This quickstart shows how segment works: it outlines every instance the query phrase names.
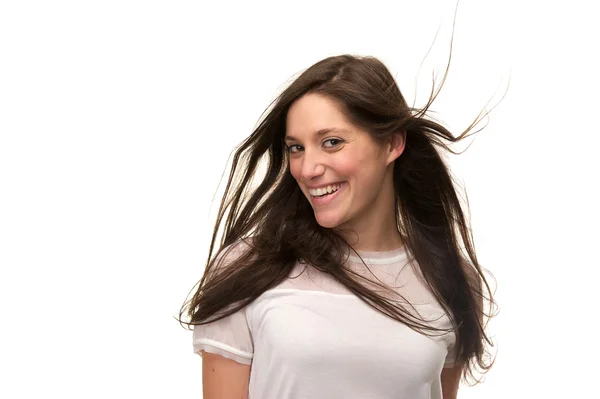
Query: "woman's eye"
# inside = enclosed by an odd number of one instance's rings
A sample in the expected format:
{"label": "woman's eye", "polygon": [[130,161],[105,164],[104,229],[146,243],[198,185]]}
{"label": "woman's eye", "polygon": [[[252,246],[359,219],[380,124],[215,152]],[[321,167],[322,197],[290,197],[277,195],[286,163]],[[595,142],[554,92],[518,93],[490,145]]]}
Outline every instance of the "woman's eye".
{"label": "woman's eye", "polygon": [[[328,139],[323,142],[324,143],[330,143],[330,145],[326,145],[326,148],[331,148],[335,147],[344,141],[340,139]],[[294,144],[295,145],[286,145],[287,150],[288,152],[293,154],[297,153],[301,151],[302,146]],[[295,150],[293,150],[297,147],[299,147]]]}
{"label": "woman's eye", "polygon": [[288,152],[292,153],[296,153],[292,150],[294,147],[300,147],[297,145],[288,145],[287,147],[286,145]]}
{"label": "woman's eye", "polygon": [[342,142],[342,140],[338,139],[328,139],[323,143],[332,142],[334,143],[328,148],[334,147],[338,144]]}

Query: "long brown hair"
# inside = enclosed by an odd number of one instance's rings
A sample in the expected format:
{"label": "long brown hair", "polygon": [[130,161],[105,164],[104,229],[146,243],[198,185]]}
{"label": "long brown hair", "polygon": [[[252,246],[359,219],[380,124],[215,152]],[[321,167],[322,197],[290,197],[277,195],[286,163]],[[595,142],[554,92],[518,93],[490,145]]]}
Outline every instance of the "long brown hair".
{"label": "long brown hair", "polygon": [[[408,106],[393,77],[383,63],[374,57],[342,55],[327,58],[308,68],[276,98],[254,131],[235,151],[230,174],[214,228],[205,271],[194,296],[181,307],[179,321],[189,325],[203,324],[221,319],[245,307],[266,291],[278,285],[288,277],[297,260],[302,260],[334,278],[372,307],[422,333],[437,329],[412,317],[405,309],[364,286],[344,266],[344,250],[352,246],[332,229],[322,227],[317,223],[311,207],[289,170],[288,153],[284,142],[287,112],[293,103],[306,93],[317,93],[336,100],[352,123],[370,133],[375,140],[382,141],[399,132],[406,135],[405,149],[394,165],[393,178],[396,200],[397,225],[406,247],[417,262],[425,282],[451,319],[456,333],[456,364],[463,367],[463,377],[474,377],[473,370],[477,366],[484,373],[491,368],[485,342],[493,346],[485,331],[484,300],[493,308],[494,302],[490,288],[475,254],[470,227],[466,219],[450,173],[438,150],[442,149],[455,153],[443,141],[455,143],[465,138],[486,114],[481,113],[463,133],[456,138],[442,125],[428,118],[427,111],[437,96],[448,74],[450,59],[441,84],[423,108],[417,109]],[[252,249],[241,255],[226,273],[210,273],[230,247],[241,241],[247,242]],[[255,180],[258,166],[266,162],[266,173],[253,188],[250,183]],[[213,249],[219,228],[224,228],[218,252],[213,260]],[[186,311],[189,323],[180,319]],[[462,254],[459,237],[466,248]],[[490,310],[487,320],[494,316]]]}

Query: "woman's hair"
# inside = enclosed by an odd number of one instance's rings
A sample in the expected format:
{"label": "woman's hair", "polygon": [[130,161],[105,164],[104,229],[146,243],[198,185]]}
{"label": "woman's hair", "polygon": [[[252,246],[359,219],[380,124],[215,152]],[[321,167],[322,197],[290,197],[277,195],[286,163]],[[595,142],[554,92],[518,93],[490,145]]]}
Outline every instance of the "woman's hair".
{"label": "woman's hair", "polygon": [[[451,319],[456,336],[456,364],[463,366],[463,378],[474,377],[473,370],[477,365],[484,374],[492,367],[485,342],[493,346],[485,331],[484,314],[484,299],[489,301],[491,310],[494,304],[492,293],[475,254],[470,228],[464,214],[450,173],[438,150],[442,149],[455,153],[442,141],[459,142],[482,120],[482,112],[459,137],[454,137],[446,128],[427,117],[427,111],[437,96],[447,76],[450,60],[441,84],[431,95],[426,105],[420,109],[409,107],[388,68],[376,58],[350,55],[328,57],[308,68],[278,96],[253,133],[236,149],[229,178],[214,227],[206,268],[195,294],[180,310],[179,321],[189,325],[204,324],[218,320],[242,309],[266,291],[283,282],[290,274],[298,259],[337,280],[364,301],[379,311],[424,334],[428,331],[442,331],[414,317],[401,306],[361,284],[353,272],[344,267],[346,249],[352,246],[332,229],[321,227],[317,222],[312,208],[290,172],[285,142],[287,112],[293,103],[307,93],[317,93],[336,101],[349,121],[369,133],[375,141],[383,142],[394,134],[406,134],[405,150],[395,161],[393,169],[397,224],[408,252],[414,255],[425,283]],[[211,272],[235,244],[245,241],[250,249],[236,259],[226,273]],[[219,228],[224,228],[219,250],[213,260],[212,253]],[[258,166],[266,161],[266,174],[253,186]],[[466,254],[461,253],[460,238],[464,244]],[[185,311],[190,322],[180,320]],[[490,310],[488,320],[494,316]]]}

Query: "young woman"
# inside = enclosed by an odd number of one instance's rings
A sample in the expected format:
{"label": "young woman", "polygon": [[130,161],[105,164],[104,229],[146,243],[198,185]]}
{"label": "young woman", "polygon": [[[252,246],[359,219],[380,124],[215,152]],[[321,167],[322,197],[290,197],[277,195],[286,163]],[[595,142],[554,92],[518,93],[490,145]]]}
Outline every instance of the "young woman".
{"label": "young woman", "polygon": [[[193,350],[202,356],[204,398],[301,399],[336,398],[455,398],[461,376],[471,375],[475,366],[488,371],[484,314],[484,298],[493,303],[491,292],[474,252],[471,234],[450,174],[437,149],[450,150],[441,140],[456,142],[467,136],[469,129],[457,137],[425,116],[439,89],[422,110],[409,108],[389,70],[376,58],[344,55],[327,58],[307,69],[277,99],[259,125],[237,150],[211,242],[207,267],[193,298],[184,305],[193,328]],[[212,256],[216,235],[228,210],[218,254]],[[260,161],[266,163],[265,175],[254,181]]]}

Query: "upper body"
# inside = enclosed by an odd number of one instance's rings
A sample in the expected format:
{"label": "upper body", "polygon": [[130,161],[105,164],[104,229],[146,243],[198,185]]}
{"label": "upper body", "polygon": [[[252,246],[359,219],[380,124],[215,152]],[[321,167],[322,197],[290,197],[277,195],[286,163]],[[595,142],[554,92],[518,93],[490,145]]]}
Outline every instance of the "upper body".
{"label": "upper body", "polygon": [[[412,109],[401,94],[390,71],[375,57],[333,56],[314,64],[285,89],[250,137],[237,150],[213,234],[211,250],[220,227],[225,227],[222,244],[239,242],[242,237],[258,237],[260,258],[242,260],[219,279],[204,278],[189,308],[194,326],[194,350],[203,356],[203,389],[205,399],[383,398],[455,399],[463,366],[472,358],[482,359],[484,336],[479,317],[482,275],[469,240],[469,227],[447,166],[437,150],[443,139],[458,142],[467,132],[456,139],[444,126],[422,117],[435,97],[421,110]],[[333,248],[352,248],[360,253],[367,266],[352,255],[343,263],[329,256]],[[236,313],[208,324],[200,324],[235,305],[249,298],[256,298]],[[461,244],[465,245],[477,279],[466,277]],[[408,327],[424,320],[433,327],[449,331],[418,332]],[[268,170],[256,187],[249,187],[263,159]],[[393,289],[389,292],[369,282],[379,281]],[[317,268],[294,259],[310,259]],[[400,308],[415,316],[405,318]]]}
{"label": "upper body", "polygon": [[[246,382],[248,399],[311,398],[381,398],[442,399],[442,369],[454,367],[454,332],[430,337],[414,331],[403,324],[384,315],[363,302],[343,286],[310,266],[297,262],[291,277],[278,286],[266,292],[242,310],[215,322],[194,326],[193,347],[195,352],[202,355],[203,351],[218,356],[216,360],[220,367],[228,367],[228,362],[222,362],[224,358],[239,365],[237,379],[225,384],[230,388],[245,391],[243,386]],[[422,282],[404,247],[392,250],[374,252],[358,251],[368,268],[354,255],[349,256],[346,266],[372,281],[378,279],[394,289],[399,295],[389,299],[402,302],[401,296],[411,304],[421,318],[428,320],[437,327],[446,328],[451,326],[450,320]],[[224,390],[223,381],[213,381],[214,389]],[[234,379],[236,367],[229,363],[229,376]],[[203,373],[210,375],[212,367],[208,365]],[[235,388],[235,380],[241,384]]]}

